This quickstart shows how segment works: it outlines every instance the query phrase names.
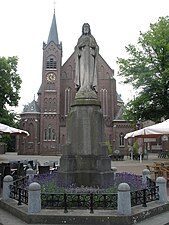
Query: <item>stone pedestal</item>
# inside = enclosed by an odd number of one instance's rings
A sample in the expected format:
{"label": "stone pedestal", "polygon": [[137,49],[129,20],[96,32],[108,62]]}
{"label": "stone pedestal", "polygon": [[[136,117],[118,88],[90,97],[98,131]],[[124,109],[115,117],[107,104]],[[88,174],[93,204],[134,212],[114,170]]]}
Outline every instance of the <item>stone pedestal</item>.
{"label": "stone pedestal", "polygon": [[100,109],[101,107],[100,103],[97,99],[94,92],[90,93],[89,92],[85,94],[78,94],[75,99],[74,103],[71,107],[71,110],[68,116],[67,121],[67,139],[60,162],[60,169],[58,172],[67,185],[74,183],[78,186],[84,185],[85,186],[109,186],[109,184],[113,182],[113,174],[111,170],[111,160],[108,156],[108,151],[107,146],[105,142],[105,137],[103,116]]}

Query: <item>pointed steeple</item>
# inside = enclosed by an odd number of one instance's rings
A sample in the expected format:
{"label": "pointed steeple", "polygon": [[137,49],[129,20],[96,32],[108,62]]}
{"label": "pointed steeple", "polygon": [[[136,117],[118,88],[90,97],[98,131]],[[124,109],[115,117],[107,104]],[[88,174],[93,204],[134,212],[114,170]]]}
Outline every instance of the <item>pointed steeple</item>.
{"label": "pointed steeple", "polygon": [[55,11],[54,9],[54,13],[51,26],[48,38],[47,44],[48,44],[52,41],[56,43],[54,44],[59,44],[58,34],[57,30],[56,19],[55,15]]}

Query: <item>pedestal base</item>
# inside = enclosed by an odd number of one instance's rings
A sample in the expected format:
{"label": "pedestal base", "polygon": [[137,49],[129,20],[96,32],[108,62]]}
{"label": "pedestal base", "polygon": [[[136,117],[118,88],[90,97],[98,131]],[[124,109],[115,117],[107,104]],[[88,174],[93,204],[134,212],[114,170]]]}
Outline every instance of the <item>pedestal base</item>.
{"label": "pedestal base", "polygon": [[90,98],[87,98],[86,97],[86,92],[84,93],[80,93],[76,97],[75,101],[71,107],[71,110],[68,116],[67,121],[67,137],[66,144],[64,148],[62,156],[60,160],[60,168],[58,174],[61,180],[64,180],[65,185],[68,186],[72,184],[76,184],[78,186],[97,186],[101,187],[105,186],[107,187],[113,184],[114,177],[111,168],[111,160],[108,155],[108,148],[105,142],[104,122],[102,114],[100,108],[101,108],[100,103],[95,97],[94,92],[88,93],[87,97],[90,94]]}
{"label": "pedestal base", "polygon": [[104,172],[93,171],[87,170],[89,171],[84,171],[66,172],[59,172],[59,179],[61,179],[66,187],[68,187],[73,184],[78,187],[84,186],[87,187],[94,187],[107,188],[114,185],[114,174],[112,171],[106,172],[108,171]]}

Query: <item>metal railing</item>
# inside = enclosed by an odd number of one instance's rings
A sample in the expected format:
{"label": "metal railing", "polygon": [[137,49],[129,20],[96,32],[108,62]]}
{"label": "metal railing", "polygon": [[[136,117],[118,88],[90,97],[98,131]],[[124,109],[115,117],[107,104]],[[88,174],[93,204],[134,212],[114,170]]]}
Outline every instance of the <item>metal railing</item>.
{"label": "metal railing", "polygon": [[68,193],[58,193],[60,194],[52,193],[44,193],[41,195],[42,203],[42,208],[63,208],[65,213],[68,212],[68,208],[79,209],[79,208],[84,209],[89,209],[91,214],[92,213],[93,213],[95,208],[96,209],[116,209],[117,207],[117,193],[112,194],[102,193],[103,194],[97,193],[72,193],[74,194]]}
{"label": "metal railing", "polygon": [[143,207],[147,207],[147,203],[150,202],[155,201],[159,199],[159,193],[158,195],[159,190],[159,187],[155,186],[154,187],[150,187],[145,189],[138,190],[133,192],[131,192],[131,205],[132,207],[138,205],[142,205]]}
{"label": "metal railing", "polygon": [[29,183],[28,182],[29,177],[27,176],[28,177],[24,177],[20,179],[14,181],[13,183],[14,184],[10,186],[10,198],[14,199],[18,201],[18,205],[19,205],[23,204],[21,203],[28,204],[28,191],[25,187],[25,184]]}
{"label": "metal railing", "polygon": [[[65,213],[68,212],[68,209],[80,209],[78,208],[85,209],[89,209],[90,213],[94,213],[94,209],[117,209],[118,194],[116,193],[42,193],[41,196],[41,200],[42,208],[55,209],[53,208],[59,209],[63,209]],[[154,201],[159,199],[159,189],[155,184],[155,183],[150,180],[147,188],[131,192],[131,206],[141,205],[146,208],[148,202]],[[25,188],[25,185],[28,181],[28,176],[23,178],[15,181],[11,187],[10,197],[18,201],[18,205],[24,204],[28,204],[28,189]]]}

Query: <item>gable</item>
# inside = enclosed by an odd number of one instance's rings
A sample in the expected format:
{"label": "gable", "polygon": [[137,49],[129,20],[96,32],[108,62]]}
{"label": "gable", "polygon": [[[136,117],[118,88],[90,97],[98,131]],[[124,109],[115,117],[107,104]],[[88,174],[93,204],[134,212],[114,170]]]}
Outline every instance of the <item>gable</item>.
{"label": "gable", "polygon": [[[106,80],[114,78],[114,72],[102,57],[99,53],[98,59],[98,63],[97,67],[98,71],[98,79],[104,79]],[[64,64],[62,67],[62,70],[61,79],[74,79],[75,65],[75,54],[73,53]]]}

